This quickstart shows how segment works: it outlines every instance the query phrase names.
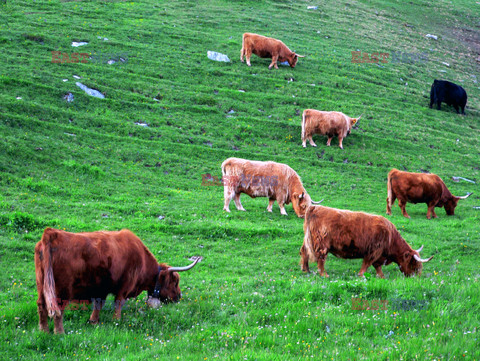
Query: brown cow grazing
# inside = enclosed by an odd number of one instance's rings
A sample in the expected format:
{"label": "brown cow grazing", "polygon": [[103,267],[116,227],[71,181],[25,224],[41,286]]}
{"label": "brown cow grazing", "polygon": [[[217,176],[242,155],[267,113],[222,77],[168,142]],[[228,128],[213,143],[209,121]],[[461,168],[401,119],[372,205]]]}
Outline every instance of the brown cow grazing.
{"label": "brown cow grazing", "polygon": [[135,234],[128,230],[114,231],[103,231],[87,233],[73,233],[46,227],[41,240],[35,246],[35,267],[38,298],[39,329],[48,333],[48,317],[54,318],[54,333],[64,333],[63,322],[64,307],[70,302],[88,304],[93,300],[95,305],[89,321],[96,324],[103,304],[94,300],[105,300],[109,293],[115,294],[115,307],[114,318],[120,319],[122,306],[128,298],[135,298],[144,290],[148,291],[150,305],[160,302],[177,302],[181,297],[178,272],[187,270],[193,267],[200,258],[187,267],[170,267],[163,263],[159,265],[153,255]]}
{"label": "brown cow grazing", "polygon": [[387,187],[387,206],[386,213],[391,216],[391,206],[398,197],[398,203],[404,217],[410,218],[405,209],[407,202],[414,203],[425,203],[428,205],[427,218],[431,220],[431,214],[436,219],[435,207],[445,207],[446,215],[453,215],[459,199],[467,199],[472,193],[466,195],[461,197],[457,197],[452,195],[441,178],[434,174],[415,173],[402,171],[393,168],[388,174]]}
{"label": "brown cow grazing", "polygon": [[305,57],[292,52],[282,41],[275,39],[251,33],[243,33],[242,46],[240,59],[243,64],[243,57],[246,57],[247,66],[251,66],[250,59],[252,53],[262,58],[270,58],[273,60],[269,66],[269,70],[273,67],[278,70],[277,61],[282,62],[287,61],[292,68],[294,68],[297,62],[298,58]]}
{"label": "brown cow grazing", "polygon": [[328,136],[327,146],[329,146],[334,136],[338,136],[340,149],[343,149],[342,140],[348,135],[349,135],[353,126],[362,117],[355,118],[351,118],[340,112],[332,111],[331,112],[314,110],[315,109],[305,109],[302,115],[302,130],[301,134],[302,142],[302,146],[306,148],[306,141],[309,140],[310,145],[316,147],[316,145],[313,141],[312,136],[315,134],[320,134]]}
{"label": "brown cow grazing", "polygon": [[313,203],[321,203],[319,202],[313,202],[304,187],[298,174],[291,168],[288,165],[274,162],[253,161],[237,158],[228,158],[222,164],[222,179],[224,186],[224,210],[230,213],[229,206],[232,199],[235,198],[235,204],[238,210],[245,211],[240,201],[240,196],[242,192],[253,198],[258,197],[269,197],[268,211],[272,213],[272,207],[275,200],[279,203],[281,214],[287,215],[284,205],[292,202],[294,210],[298,217],[304,218],[305,210]]}
{"label": "brown cow grazing", "polygon": [[319,206],[312,206],[307,209],[304,224],[304,241],[300,251],[302,271],[310,272],[308,262],[317,262],[320,276],[328,276],[324,269],[327,253],[331,253],[338,257],[348,259],[363,258],[363,262],[358,276],[363,276],[369,266],[373,265],[379,277],[384,277],[381,267],[394,262],[398,264],[401,271],[408,276],[421,273],[422,263],[430,261],[433,256],[428,259],[421,259],[419,253],[423,247],[416,251],[411,248],[401,236],[393,224],[383,217],[360,212],[355,212]]}

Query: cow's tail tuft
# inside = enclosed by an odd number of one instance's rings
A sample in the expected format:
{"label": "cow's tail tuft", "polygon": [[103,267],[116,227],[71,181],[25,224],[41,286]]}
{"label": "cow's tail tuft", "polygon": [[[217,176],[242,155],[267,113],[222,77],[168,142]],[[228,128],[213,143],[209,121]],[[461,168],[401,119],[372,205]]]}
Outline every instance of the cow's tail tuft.
{"label": "cow's tail tuft", "polygon": [[55,289],[55,282],[53,273],[52,262],[52,249],[51,245],[55,238],[55,232],[52,228],[47,228],[44,232],[41,241],[43,245],[44,255],[43,261],[44,273],[44,286],[43,288],[44,296],[49,317],[60,316],[61,312],[57,302],[56,294]]}

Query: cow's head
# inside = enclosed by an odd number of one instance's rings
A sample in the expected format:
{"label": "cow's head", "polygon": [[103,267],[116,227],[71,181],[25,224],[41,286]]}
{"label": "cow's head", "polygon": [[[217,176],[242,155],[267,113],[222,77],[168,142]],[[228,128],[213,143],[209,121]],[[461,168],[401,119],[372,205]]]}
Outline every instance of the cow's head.
{"label": "cow's head", "polygon": [[430,261],[434,257],[432,256],[427,259],[422,259],[419,254],[423,247],[423,245],[420,249],[416,250],[410,250],[403,254],[403,255],[399,261],[399,265],[400,269],[406,276],[419,275],[421,274],[423,263]]}
{"label": "cow's head", "polygon": [[299,55],[293,52],[292,52],[290,56],[287,59],[288,62],[291,67],[293,68],[295,67],[298,60],[298,58],[302,58],[306,56]]}
{"label": "cow's head", "polygon": [[459,200],[468,198],[472,193],[470,193],[464,196],[460,197],[458,197],[454,196],[449,199],[443,205],[448,216],[449,215],[454,215],[454,212]]}
{"label": "cow's head", "polygon": [[350,118],[351,127],[353,127],[361,118],[361,117],[363,114],[357,118]]}
{"label": "cow's head", "polygon": [[298,217],[303,218],[305,218],[305,214],[307,209],[313,204],[320,204],[323,200],[316,202],[317,201],[312,201],[310,197],[306,192],[302,192],[301,194],[295,193],[293,194],[292,199],[292,203],[294,210]]}
{"label": "cow's head", "polygon": [[292,203],[294,210],[298,217],[303,218],[305,217],[305,213],[308,207],[311,206],[312,202],[310,196],[305,192],[300,193],[302,194],[296,193],[295,192],[292,196]]}
{"label": "cow's head", "polygon": [[159,306],[159,301],[163,303],[177,302],[181,299],[182,295],[179,285],[180,277],[177,272],[186,271],[194,267],[197,262],[202,259],[198,256],[193,263],[185,267],[170,267],[164,264],[159,265],[159,271],[154,290],[151,294],[149,293],[148,305],[155,308]]}

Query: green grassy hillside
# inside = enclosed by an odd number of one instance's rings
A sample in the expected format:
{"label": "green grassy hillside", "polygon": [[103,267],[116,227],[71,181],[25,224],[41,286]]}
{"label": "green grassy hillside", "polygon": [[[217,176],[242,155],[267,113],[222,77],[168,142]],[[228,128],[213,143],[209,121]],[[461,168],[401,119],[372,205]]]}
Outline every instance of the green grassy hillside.
{"label": "green grassy hillside", "polygon": [[[294,1],[85,1],[0,1],[0,317],[1,339],[0,354],[7,359],[208,359],[289,360],[311,357],[315,359],[480,360],[478,333],[480,307],[478,253],[480,249],[480,175],[480,83],[477,58],[480,54],[479,4],[468,1],[349,1],[332,2]],[[303,223],[287,205],[288,216],[281,216],[276,203],[272,214],[266,211],[267,199],[241,197],[247,212],[223,212],[223,186],[202,186],[202,174],[221,177],[220,163],[230,156],[286,163],[298,172],[311,197],[327,206],[385,215],[388,171],[392,168],[439,174],[454,195],[475,194],[458,204],[455,216],[447,217],[443,209],[437,209],[438,219],[426,220],[426,204],[406,205],[412,219],[403,218],[397,204],[389,218],[414,249],[424,245],[423,256],[433,256],[420,277],[405,278],[395,264],[384,267],[385,279],[377,279],[373,268],[361,279],[356,276],[362,260],[341,260],[329,255],[326,266],[330,279],[301,273],[299,250],[303,241]],[[194,254],[205,257],[193,270],[181,275],[182,301],[156,310],[146,309],[145,294],[128,302],[120,322],[112,320],[113,310],[102,311],[100,326],[87,325],[89,311],[67,310],[64,321],[66,336],[38,332],[33,248],[47,225],[74,232],[128,228],[136,233],[160,261],[181,266]],[[342,111],[353,117],[364,115],[340,149],[337,138],[326,148],[326,137],[315,137],[318,148],[300,146],[301,114],[305,108]],[[252,56],[251,68],[240,62],[241,35],[248,31],[280,39],[302,56],[295,68],[280,65],[278,70],[268,70],[269,60]],[[434,79],[446,79],[463,86],[469,95],[465,117],[443,103],[441,111],[428,108],[430,87]],[[352,51],[390,53],[387,64],[352,63]],[[386,310],[357,310],[352,307],[353,297],[366,302],[389,300]],[[87,63],[52,63],[52,52],[59,52],[65,61],[75,53],[88,53]],[[392,62],[392,53],[427,54],[424,62]],[[76,81],[104,93],[105,99],[91,97],[75,85]],[[208,49],[229,55],[229,64],[207,59]],[[416,308],[395,304],[398,300],[416,301]],[[456,175],[478,182],[452,181]],[[72,47],[72,42],[88,42],[88,46]],[[63,99],[70,92],[74,102]]]}

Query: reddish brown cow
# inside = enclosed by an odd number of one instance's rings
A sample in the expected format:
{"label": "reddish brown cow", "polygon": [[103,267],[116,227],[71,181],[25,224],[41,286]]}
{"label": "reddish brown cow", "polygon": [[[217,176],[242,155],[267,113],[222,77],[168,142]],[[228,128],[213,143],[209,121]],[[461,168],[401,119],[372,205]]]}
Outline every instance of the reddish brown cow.
{"label": "reddish brown cow", "polygon": [[238,210],[245,211],[240,201],[240,196],[242,192],[253,198],[258,197],[269,197],[269,203],[267,210],[272,213],[273,203],[277,200],[282,214],[287,216],[284,205],[292,202],[294,210],[298,217],[304,218],[305,210],[313,203],[321,203],[319,202],[313,202],[303,186],[300,178],[296,172],[286,164],[271,162],[253,161],[237,158],[228,158],[222,164],[222,179],[224,186],[224,210],[230,213],[229,206],[232,199],[235,198],[235,204]]}
{"label": "reddish brown cow", "polygon": [[358,276],[363,276],[369,266],[373,265],[379,277],[384,277],[381,267],[394,262],[398,264],[401,271],[408,276],[421,273],[422,263],[430,261],[433,256],[428,259],[421,259],[419,253],[423,247],[416,251],[411,248],[401,236],[393,224],[383,217],[360,212],[355,212],[319,206],[312,206],[307,209],[304,224],[304,241],[300,251],[302,271],[310,272],[308,262],[317,262],[319,274],[328,276],[324,269],[327,254],[331,253],[338,257],[348,259],[363,258],[363,262]]}
{"label": "reddish brown cow", "polygon": [[467,194],[466,196],[458,197],[452,195],[441,178],[434,174],[415,173],[402,171],[393,168],[388,174],[387,187],[387,206],[386,213],[391,216],[391,206],[398,197],[398,203],[404,217],[410,218],[406,211],[406,203],[425,203],[428,205],[427,218],[431,220],[431,214],[436,219],[435,207],[444,207],[447,215],[453,215],[459,199],[467,199],[472,193]]}
{"label": "reddish brown cow", "polygon": [[240,59],[243,64],[243,57],[246,57],[247,66],[251,66],[250,59],[252,53],[262,58],[270,58],[273,60],[269,66],[269,70],[273,67],[278,70],[277,61],[282,62],[287,61],[292,68],[294,68],[299,57],[305,57],[292,52],[282,41],[275,39],[251,33],[243,33],[242,46]]}
{"label": "reddish brown cow", "polygon": [[[88,233],[73,233],[46,227],[41,240],[35,246],[35,267],[38,298],[39,329],[48,333],[48,317],[54,317],[54,333],[64,333],[63,316],[65,305],[72,301],[88,304],[90,300],[105,300],[109,293],[115,294],[115,318],[120,319],[122,306],[128,298],[135,298],[144,290],[148,290],[149,301],[162,302],[177,302],[181,297],[178,272],[187,270],[193,267],[199,259],[186,267],[171,267],[163,263],[159,265],[153,255],[135,234],[128,230],[114,231],[103,231]],[[91,323],[98,323],[102,302],[97,302],[89,319]]]}
{"label": "reddish brown cow", "polygon": [[315,109],[305,109],[302,115],[302,131],[301,135],[302,141],[302,146],[306,148],[306,141],[309,140],[310,145],[316,147],[316,145],[313,141],[312,136],[316,134],[326,135],[328,137],[327,146],[329,146],[334,136],[338,136],[340,149],[343,149],[343,138],[350,134],[352,128],[361,117],[355,118],[351,118],[340,112],[332,111],[331,112],[314,110]]}

